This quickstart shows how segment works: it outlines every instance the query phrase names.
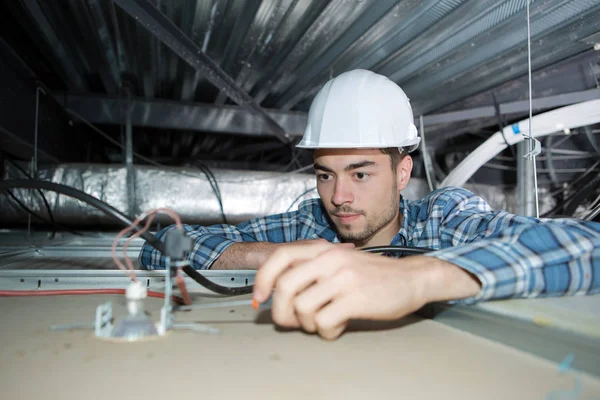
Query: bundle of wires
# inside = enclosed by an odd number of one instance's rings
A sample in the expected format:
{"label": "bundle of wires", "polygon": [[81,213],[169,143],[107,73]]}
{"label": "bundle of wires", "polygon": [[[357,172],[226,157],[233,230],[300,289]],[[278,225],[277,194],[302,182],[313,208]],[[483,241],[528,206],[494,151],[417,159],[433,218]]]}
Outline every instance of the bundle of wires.
{"label": "bundle of wires", "polygon": [[194,164],[197,167],[203,172],[207,179],[217,199],[224,224],[228,223],[224,210],[221,193],[216,179],[209,167],[199,161],[195,161]]}
{"label": "bundle of wires", "polygon": [[[127,254],[127,249],[131,241],[148,231],[154,218],[160,213],[165,213],[173,218],[178,229],[183,230],[183,228],[180,217],[174,210],[167,208],[159,208],[144,212],[144,213],[136,218],[130,226],[125,228],[119,232],[113,242],[111,250],[113,259],[116,265],[121,269],[129,273],[132,281],[136,280],[135,268]],[[177,268],[176,277],[176,282],[182,294],[184,304],[191,305],[192,301],[182,276],[182,266]],[[138,227],[138,225],[146,218],[148,218],[144,227],[129,237],[125,242],[122,250],[126,266],[120,261],[117,255],[117,247],[120,239]]]}
{"label": "bundle of wires", "polygon": [[[595,177],[585,179],[590,171],[587,172],[574,181],[569,186],[572,188],[573,192],[570,196],[559,202],[551,209],[545,212],[541,217],[552,217],[571,216],[579,206],[592,196],[596,197],[591,203],[592,212],[586,217],[591,220],[598,215],[593,212],[600,203],[598,195],[600,192],[600,175],[596,175]],[[565,192],[565,187],[560,190]],[[599,163],[594,163],[594,167]]]}

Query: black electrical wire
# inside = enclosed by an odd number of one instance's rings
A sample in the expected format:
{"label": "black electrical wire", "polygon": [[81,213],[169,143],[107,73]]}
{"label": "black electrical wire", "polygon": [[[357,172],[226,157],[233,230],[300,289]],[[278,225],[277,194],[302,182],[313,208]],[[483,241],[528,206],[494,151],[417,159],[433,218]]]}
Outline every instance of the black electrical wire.
{"label": "black electrical wire", "polygon": [[579,187],[575,193],[568,198],[558,204],[550,210],[543,214],[541,217],[551,217],[556,215],[560,210],[562,215],[570,216],[583,201],[598,190],[600,183],[600,175],[598,175],[581,187]]}
{"label": "black electrical wire", "polygon": [[577,185],[581,182],[592,172],[600,165],[600,160],[598,160],[583,173],[574,181],[567,184],[567,186],[556,190],[550,193],[549,192],[549,196],[554,196],[560,193],[565,191],[569,188],[573,187]]}
{"label": "black electrical wire", "polygon": [[197,167],[203,172],[207,179],[217,199],[220,209],[224,225],[228,223],[224,210],[221,193],[216,178],[208,166],[200,162],[197,161],[193,164]]}
{"label": "black electrical wire", "polygon": [[[10,190],[6,190],[7,193],[13,200],[16,203],[26,212],[37,218],[47,224],[54,225],[57,227],[62,228],[66,231],[74,235],[80,236],[84,236],[84,234],[80,232],[75,231],[63,226],[60,224],[55,224],[32,210],[20,201]],[[55,233],[54,231],[51,237],[54,237]]]}
{"label": "black electrical wire", "polygon": [[[0,181],[0,190],[19,189],[24,189],[47,190],[51,191],[72,197],[96,208],[118,220],[126,226],[133,226],[133,220],[129,217],[110,205],[86,193],[72,187],[48,181],[28,179],[12,179],[10,180]],[[151,245],[159,251],[164,253],[164,243],[155,236],[149,232],[144,232],[141,236]],[[141,227],[136,227],[134,231],[139,231]]]}
{"label": "black electrical wire", "polygon": [[[50,206],[48,202],[46,197],[41,190],[37,190],[40,195],[47,211],[51,226],[52,226],[52,237],[54,237],[57,230],[57,226]],[[42,218],[37,214],[27,207],[23,205],[20,201],[16,200],[16,197],[10,192],[8,192],[11,197],[25,210],[31,214],[41,219],[46,222],[48,222],[43,218]],[[7,161],[29,179],[34,179],[28,173],[15,162],[7,157]]]}
{"label": "black electrical wire", "polygon": [[201,285],[210,290],[218,294],[231,296],[247,294],[252,293],[253,289],[253,285],[244,286],[240,287],[228,287],[219,285],[209,280],[205,277],[196,271],[195,269],[188,265],[182,268],[183,272],[185,272],[188,276]]}
{"label": "black electrical wire", "polygon": [[14,202],[26,212],[46,223],[51,223],[48,220],[29,208],[18,199],[11,191],[7,190],[7,194],[12,198]]}
{"label": "black electrical wire", "polygon": [[[210,290],[219,294],[232,296],[252,293],[253,289],[253,285],[251,285],[240,287],[225,287],[214,283],[203,276],[190,266],[186,266],[181,269],[195,281]],[[359,249],[362,251],[372,253],[380,253],[399,252],[407,254],[424,254],[433,251],[432,249],[424,248],[401,246],[395,246],[392,245],[388,246],[378,246]]]}
{"label": "black electrical wire", "polygon": [[359,250],[371,253],[378,253],[397,252],[409,254],[414,255],[419,254],[423,254],[428,253],[434,251],[433,249],[416,247],[398,246],[391,245],[389,246],[377,246],[364,248]]}

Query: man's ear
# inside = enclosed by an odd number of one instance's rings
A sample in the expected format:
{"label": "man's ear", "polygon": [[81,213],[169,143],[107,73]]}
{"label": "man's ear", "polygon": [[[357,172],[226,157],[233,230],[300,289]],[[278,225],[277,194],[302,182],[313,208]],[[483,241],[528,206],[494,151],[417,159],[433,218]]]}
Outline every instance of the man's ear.
{"label": "man's ear", "polygon": [[413,166],[413,161],[411,155],[407,155],[398,163],[396,171],[396,175],[398,190],[402,191],[407,185],[410,178]]}

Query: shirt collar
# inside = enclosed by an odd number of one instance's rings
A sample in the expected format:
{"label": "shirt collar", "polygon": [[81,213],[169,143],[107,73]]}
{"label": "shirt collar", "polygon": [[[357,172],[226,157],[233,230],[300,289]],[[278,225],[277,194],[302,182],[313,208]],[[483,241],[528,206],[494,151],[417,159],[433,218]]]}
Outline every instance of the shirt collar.
{"label": "shirt collar", "polygon": [[399,231],[392,240],[390,244],[393,245],[401,245],[405,246],[408,242],[409,232],[410,227],[409,220],[410,202],[401,196],[400,200],[399,211],[402,215],[402,220],[401,227]]}

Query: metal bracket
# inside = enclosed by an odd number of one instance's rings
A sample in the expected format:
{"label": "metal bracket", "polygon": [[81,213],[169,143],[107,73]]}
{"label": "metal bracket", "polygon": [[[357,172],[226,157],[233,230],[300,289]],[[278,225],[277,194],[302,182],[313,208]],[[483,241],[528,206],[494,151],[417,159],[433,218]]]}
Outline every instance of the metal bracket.
{"label": "metal bracket", "polygon": [[[538,140],[530,136],[525,137],[525,139],[529,141],[530,141],[530,148],[531,150],[522,157],[529,159],[527,160],[531,160],[541,153],[541,142]],[[532,140],[533,142],[533,147],[532,149],[531,142]]]}
{"label": "metal bracket", "polygon": [[98,306],[96,310],[96,315],[94,328],[96,337],[109,337],[113,327],[112,320],[112,302],[108,302]]}
{"label": "metal bracket", "polygon": [[[195,332],[213,334],[221,333],[219,329],[206,325],[194,323],[176,323],[173,311],[177,311],[172,303],[173,279],[178,267],[189,265],[189,261],[185,260],[172,263],[175,268],[171,268],[171,264],[170,257],[167,257],[166,262],[167,272],[165,276],[165,292],[164,303],[160,313],[160,321],[154,325],[147,317],[141,318],[135,315],[130,315],[119,321],[115,327],[113,320],[112,302],[107,302],[99,305],[96,310],[95,319],[95,324],[80,324],[58,325],[51,326],[50,329],[55,331],[60,330],[66,330],[79,328],[84,329],[94,329],[95,336],[99,338],[117,338],[121,340],[134,341],[147,336],[164,336],[168,330],[182,330],[186,329]],[[154,327],[148,327],[150,323]]]}

